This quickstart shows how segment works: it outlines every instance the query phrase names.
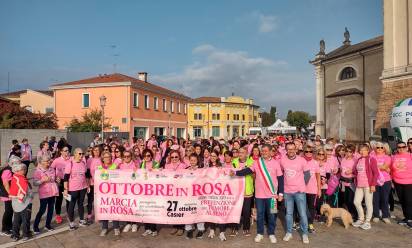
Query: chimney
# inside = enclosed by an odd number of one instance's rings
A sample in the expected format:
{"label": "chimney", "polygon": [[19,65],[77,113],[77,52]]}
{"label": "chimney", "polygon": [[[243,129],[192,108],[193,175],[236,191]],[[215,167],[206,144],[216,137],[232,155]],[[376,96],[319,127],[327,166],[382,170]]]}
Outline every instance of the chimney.
{"label": "chimney", "polygon": [[142,81],[147,82],[147,78],[148,74],[147,72],[139,72],[138,75],[138,79]]}

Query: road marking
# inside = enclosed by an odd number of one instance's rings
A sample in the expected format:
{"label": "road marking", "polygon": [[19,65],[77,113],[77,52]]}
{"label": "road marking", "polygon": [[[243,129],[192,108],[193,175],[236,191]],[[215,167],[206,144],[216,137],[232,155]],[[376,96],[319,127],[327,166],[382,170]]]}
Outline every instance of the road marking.
{"label": "road marking", "polygon": [[39,239],[43,238],[64,232],[69,230],[69,228],[67,225],[66,227],[60,228],[50,232],[46,232],[38,235],[36,235],[32,238],[26,241],[22,241],[14,242],[14,241],[4,244],[0,245],[0,248],[5,248],[14,247],[18,245],[33,241]]}

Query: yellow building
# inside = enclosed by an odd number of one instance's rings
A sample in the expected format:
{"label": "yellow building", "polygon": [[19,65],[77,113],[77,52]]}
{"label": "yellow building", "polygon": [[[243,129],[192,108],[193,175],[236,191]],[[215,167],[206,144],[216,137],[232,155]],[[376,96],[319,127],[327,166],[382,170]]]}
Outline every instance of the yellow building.
{"label": "yellow building", "polygon": [[0,96],[8,99],[17,103],[19,103],[20,107],[24,108],[34,113],[54,113],[54,96],[53,91],[41,90],[34,90],[29,89],[1,94]]}
{"label": "yellow building", "polygon": [[211,136],[219,138],[245,137],[248,133],[249,127],[259,127],[261,124],[261,119],[259,113],[259,106],[255,105],[252,99],[247,99],[237,96],[231,96],[229,97],[202,97],[194,99],[188,105],[188,132],[191,138],[207,138]]}

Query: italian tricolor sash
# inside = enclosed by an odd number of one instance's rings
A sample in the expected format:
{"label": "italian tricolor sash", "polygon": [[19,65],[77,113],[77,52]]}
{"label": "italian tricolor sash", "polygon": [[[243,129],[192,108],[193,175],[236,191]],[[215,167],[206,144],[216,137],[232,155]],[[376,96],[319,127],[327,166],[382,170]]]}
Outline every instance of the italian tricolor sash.
{"label": "italian tricolor sash", "polygon": [[277,188],[275,188],[272,178],[266,166],[263,158],[259,158],[258,163],[258,168],[263,177],[263,180],[265,184],[271,192],[273,196],[271,200],[271,208],[273,209],[277,208],[276,204],[276,200],[274,197],[277,193]]}

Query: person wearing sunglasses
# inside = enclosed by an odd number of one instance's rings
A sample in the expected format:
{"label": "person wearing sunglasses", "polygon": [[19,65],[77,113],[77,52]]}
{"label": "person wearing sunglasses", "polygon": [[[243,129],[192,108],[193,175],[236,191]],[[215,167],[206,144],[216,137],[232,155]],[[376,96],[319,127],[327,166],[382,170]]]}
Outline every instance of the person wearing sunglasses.
{"label": "person wearing sunglasses", "polygon": [[136,165],[140,165],[142,161],[142,157],[141,152],[138,146],[136,145],[132,148],[132,152],[133,160],[134,161]]}
{"label": "person wearing sunglasses", "polygon": [[58,188],[56,182],[56,171],[50,167],[50,158],[47,154],[40,157],[39,165],[36,169],[33,176],[33,184],[38,187],[38,193],[40,201],[40,206],[35,218],[33,226],[34,235],[40,233],[39,225],[42,217],[47,208],[47,214],[45,228],[48,231],[53,231],[54,229],[51,225],[51,223],[55,206],[55,198],[58,194]]}
{"label": "person wearing sunglasses", "polygon": [[391,161],[389,145],[386,143],[379,142],[375,142],[373,147],[375,156],[374,156],[377,161],[379,172],[378,183],[375,190],[373,197],[373,222],[377,223],[380,219],[380,212],[382,212],[382,221],[386,223],[386,224],[390,224],[389,198],[391,191],[392,187],[392,183],[390,173],[390,169]]}
{"label": "person wearing sunglasses", "polygon": [[[149,149],[144,149],[142,152],[143,157],[143,161],[141,162],[140,167],[141,169],[150,171],[152,170],[156,170],[160,168],[160,164],[157,162],[153,160],[153,152]],[[148,223],[144,223],[145,232],[141,235],[144,236],[149,236],[149,235],[154,237],[158,235],[157,225],[156,224]]]}
{"label": "person wearing sunglasses", "polygon": [[[111,159],[113,159],[113,163],[115,163],[118,167],[122,162],[122,155],[125,150],[126,149],[122,146],[117,146],[117,147],[114,151],[114,157]],[[113,154],[112,155],[113,157]]]}
{"label": "person wearing sunglasses", "polygon": [[316,200],[321,197],[321,188],[320,173],[319,164],[313,157],[313,148],[307,145],[303,146],[303,158],[307,161],[307,166],[310,172],[310,177],[309,181],[306,186],[306,197],[308,212],[309,213],[308,218],[308,231],[312,234],[315,230],[313,223],[316,215]]}
{"label": "person wearing sunglasses", "polygon": [[82,148],[76,148],[74,151],[74,155],[71,161],[70,165],[65,167],[64,185],[64,195],[66,196],[70,195],[71,200],[70,200],[68,209],[69,225],[69,230],[74,230],[77,228],[74,222],[74,211],[77,203],[79,218],[80,218],[79,225],[82,226],[87,226],[88,222],[84,218],[84,200],[87,192],[90,192],[89,181],[90,177],[90,173],[84,160],[84,154]]}
{"label": "person wearing sunglasses", "polygon": [[[100,173],[106,172],[109,170],[114,170],[118,169],[118,165],[112,162],[112,156],[110,152],[103,152],[101,155],[101,159],[100,164],[96,169],[95,173],[99,173],[98,174],[94,176],[100,175]],[[106,236],[108,232],[108,220],[100,220],[100,221],[102,225],[102,229],[100,235],[102,237]],[[114,233],[115,237],[120,235],[120,222],[115,220],[111,223],[113,223]]]}
{"label": "person wearing sunglasses", "polygon": [[[353,173],[355,180],[356,190],[355,188],[354,204],[357,210],[358,216],[358,220],[351,224],[355,227],[360,227],[361,229],[368,230],[372,228],[370,222],[372,218],[373,212],[373,194],[376,190],[377,180],[379,173],[376,159],[370,155],[370,149],[368,145],[362,143],[359,150],[361,157],[357,162],[354,168]],[[366,209],[366,218],[362,204],[363,199],[365,201]]]}
{"label": "person wearing sunglasses", "polygon": [[158,162],[160,162],[162,157],[161,154],[162,154],[160,150],[157,145],[158,144],[156,144],[152,146],[151,149],[153,153],[154,157],[154,160]]}
{"label": "person wearing sunglasses", "polygon": [[326,194],[326,191],[328,187],[327,183],[328,173],[328,166],[325,149],[322,147],[316,151],[316,161],[318,161],[319,165],[320,178],[321,182],[321,192],[322,194],[319,201],[317,208],[320,209],[320,205],[327,203],[328,203],[328,198]]}
{"label": "person wearing sunglasses", "polygon": [[91,175],[90,182],[90,191],[87,195],[87,209],[88,213],[87,218],[88,223],[92,223],[94,218],[93,217],[93,212],[94,206],[93,208],[94,202],[94,176],[95,172],[99,165],[101,165],[101,157],[102,149],[101,145],[96,145],[98,146],[93,147],[91,152],[91,156],[88,158],[86,162],[87,168],[90,172],[90,177]]}
{"label": "person wearing sunglasses", "polygon": [[345,149],[345,156],[341,162],[341,175],[340,179],[344,192],[343,202],[349,212],[352,216],[353,219],[357,220],[358,216],[357,211],[353,203],[354,199],[355,191],[354,178],[353,171],[357,160],[354,156],[354,151],[355,153],[356,147],[352,144],[348,144]]}
{"label": "person wearing sunglasses", "polygon": [[[54,169],[55,171],[56,176],[56,180],[58,187],[59,194],[56,198],[55,205],[55,209],[56,213],[55,220],[57,224],[61,224],[62,222],[61,211],[63,200],[64,183],[65,169],[66,167],[71,165],[71,159],[69,149],[67,146],[63,146],[58,152],[60,156],[53,160],[53,161],[50,167]],[[68,212],[68,208],[69,204],[70,203],[66,202],[66,212]]]}
{"label": "person wearing sunglasses", "polygon": [[402,207],[402,211],[404,216],[403,220],[398,221],[398,224],[407,226],[412,229],[412,154],[408,152],[407,144],[404,142],[399,142],[397,145],[397,153],[393,156],[392,161],[391,167],[392,177],[398,197]]}

